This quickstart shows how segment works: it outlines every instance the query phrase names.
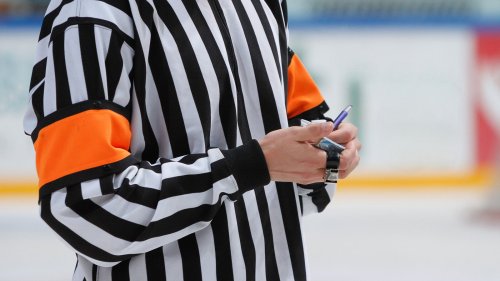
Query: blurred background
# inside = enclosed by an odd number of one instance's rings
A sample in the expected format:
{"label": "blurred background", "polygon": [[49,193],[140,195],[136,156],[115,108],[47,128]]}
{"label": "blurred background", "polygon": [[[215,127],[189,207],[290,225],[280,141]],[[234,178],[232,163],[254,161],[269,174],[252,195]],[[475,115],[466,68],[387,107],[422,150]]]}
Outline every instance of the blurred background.
{"label": "blurred background", "polygon": [[[308,217],[304,223],[310,263],[312,281],[409,280],[463,280],[500,281],[500,0],[289,0],[290,45],[301,57],[320,86],[331,108],[331,117],[348,104],[354,105],[349,120],[359,126],[363,146],[361,167],[348,179],[340,182],[334,202],[322,215]],[[0,172],[0,280],[69,280],[74,266],[74,256],[38,218],[36,180],[33,150],[30,139],[22,133],[22,117],[28,97],[28,87],[38,31],[47,0],[0,0]]]}

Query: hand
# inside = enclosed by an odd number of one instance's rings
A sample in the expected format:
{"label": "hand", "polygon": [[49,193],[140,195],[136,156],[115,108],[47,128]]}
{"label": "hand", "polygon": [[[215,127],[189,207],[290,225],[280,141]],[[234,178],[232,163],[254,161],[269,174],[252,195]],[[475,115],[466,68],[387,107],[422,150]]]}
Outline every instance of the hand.
{"label": "hand", "polygon": [[347,177],[358,165],[360,160],[359,151],[362,145],[357,136],[358,129],[353,124],[349,123],[342,123],[337,130],[330,133],[327,137],[332,140],[338,143],[343,145],[346,149],[342,152],[340,156],[339,173],[339,178],[343,179]]}
{"label": "hand", "polygon": [[308,184],[325,181],[323,180],[326,162],[326,152],[317,148],[313,145],[317,140],[329,135],[333,129],[333,124],[330,122],[312,124],[305,127],[292,127],[274,131],[268,134],[262,139],[259,142],[265,157],[270,175],[272,181],[294,182],[302,184]]}

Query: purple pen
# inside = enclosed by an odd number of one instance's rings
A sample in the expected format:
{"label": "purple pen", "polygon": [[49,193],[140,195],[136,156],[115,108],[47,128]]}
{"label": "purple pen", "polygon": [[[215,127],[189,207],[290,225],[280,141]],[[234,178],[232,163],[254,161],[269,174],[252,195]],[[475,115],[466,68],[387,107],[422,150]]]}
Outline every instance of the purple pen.
{"label": "purple pen", "polygon": [[338,128],[341,123],[348,115],[348,114],[352,108],[352,106],[350,105],[345,108],[345,109],[341,111],[339,115],[333,120],[334,128],[333,130],[339,129]]}

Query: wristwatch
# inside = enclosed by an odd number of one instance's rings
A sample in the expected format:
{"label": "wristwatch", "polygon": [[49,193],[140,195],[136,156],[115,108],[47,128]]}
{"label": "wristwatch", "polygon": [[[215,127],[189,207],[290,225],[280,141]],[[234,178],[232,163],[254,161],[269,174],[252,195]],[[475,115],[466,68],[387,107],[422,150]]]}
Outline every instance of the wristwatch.
{"label": "wristwatch", "polygon": [[338,170],[340,159],[340,153],[336,152],[330,153],[327,152],[327,159],[324,178],[324,181],[328,183],[337,183],[338,178],[339,174],[339,170]]}
{"label": "wristwatch", "polygon": [[324,181],[327,183],[337,183],[338,177],[339,168],[340,160],[340,154],[345,148],[341,145],[327,138],[322,138],[315,146],[323,150],[327,153],[327,158],[325,170]]}

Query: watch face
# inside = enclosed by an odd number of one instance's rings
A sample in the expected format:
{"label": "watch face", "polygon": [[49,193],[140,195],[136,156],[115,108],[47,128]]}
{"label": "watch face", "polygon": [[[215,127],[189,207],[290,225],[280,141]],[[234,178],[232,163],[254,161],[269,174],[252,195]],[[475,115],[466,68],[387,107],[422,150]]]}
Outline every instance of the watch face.
{"label": "watch face", "polygon": [[329,157],[335,153],[340,153],[346,148],[341,145],[327,138],[322,138],[316,146],[321,149],[326,151],[327,152]]}

